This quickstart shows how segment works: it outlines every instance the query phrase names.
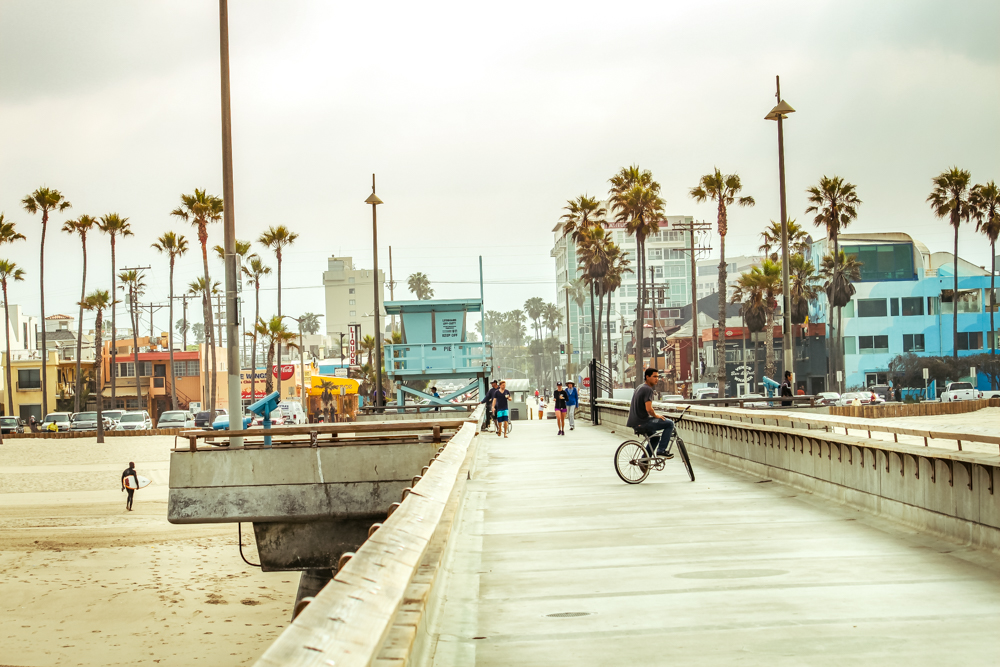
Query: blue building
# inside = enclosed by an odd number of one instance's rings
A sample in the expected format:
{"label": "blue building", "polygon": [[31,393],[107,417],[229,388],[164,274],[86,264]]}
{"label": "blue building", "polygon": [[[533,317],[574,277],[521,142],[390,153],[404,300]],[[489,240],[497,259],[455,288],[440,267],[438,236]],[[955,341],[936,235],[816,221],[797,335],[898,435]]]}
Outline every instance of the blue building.
{"label": "blue building", "polygon": [[[953,254],[946,252],[931,253],[925,245],[904,233],[873,233],[869,234],[842,234],[839,238],[840,248],[862,262],[861,278],[855,285],[857,291],[851,302],[843,308],[843,345],[845,357],[845,388],[886,383],[889,360],[897,355],[909,352],[929,356],[948,356],[954,353],[953,320],[955,310]],[[958,331],[959,356],[979,354],[991,347],[989,302],[990,272],[959,258]],[[828,252],[825,238],[813,244],[812,257],[821,257]],[[990,388],[980,373],[979,388]],[[819,309],[826,310],[825,295]]]}

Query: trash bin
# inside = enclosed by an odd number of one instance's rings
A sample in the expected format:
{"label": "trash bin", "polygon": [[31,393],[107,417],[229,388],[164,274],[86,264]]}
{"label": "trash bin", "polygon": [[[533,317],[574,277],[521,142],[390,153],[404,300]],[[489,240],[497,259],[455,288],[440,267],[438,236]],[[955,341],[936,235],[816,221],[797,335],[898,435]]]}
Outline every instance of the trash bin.
{"label": "trash bin", "polygon": [[510,416],[511,420],[518,420],[520,419],[519,414],[519,409],[517,408],[512,408],[510,411]]}

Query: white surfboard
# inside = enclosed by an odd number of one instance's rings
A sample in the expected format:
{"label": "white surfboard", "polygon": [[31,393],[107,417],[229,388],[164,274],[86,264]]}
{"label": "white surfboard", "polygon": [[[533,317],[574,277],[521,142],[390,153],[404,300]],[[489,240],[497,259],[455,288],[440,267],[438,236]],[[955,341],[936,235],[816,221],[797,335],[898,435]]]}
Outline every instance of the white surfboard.
{"label": "white surfboard", "polygon": [[[124,484],[127,489],[141,489],[151,484],[151,480],[149,478],[139,475],[133,475],[125,478]],[[136,480],[139,483],[136,485]]]}

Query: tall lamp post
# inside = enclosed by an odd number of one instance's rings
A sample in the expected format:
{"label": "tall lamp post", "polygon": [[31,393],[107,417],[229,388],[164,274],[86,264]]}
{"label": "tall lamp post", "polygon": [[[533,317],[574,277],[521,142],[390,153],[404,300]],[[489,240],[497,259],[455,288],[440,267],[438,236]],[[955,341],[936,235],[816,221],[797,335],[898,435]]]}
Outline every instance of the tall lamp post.
{"label": "tall lamp post", "polygon": [[785,371],[794,371],[793,345],[788,342],[792,334],[791,311],[791,299],[789,282],[789,253],[783,141],[783,122],[787,115],[796,111],[780,98],[780,78],[776,75],[776,98],[779,102],[767,115],[764,119],[777,121],[780,207],[782,262],[783,339],[783,366]]}
{"label": "tall lamp post", "polygon": [[372,176],[372,193],[364,202],[372,206],[373,226],[373,253],[374,297],[375,362],[376,385],[374,402],[376,407],[381,407],[382,374],[381,369],[382,364],[381,357],[381,326],[379,292],[380,283],[378,275],[377,215],[376,207],[384,202],[375,195],[375,174]]}
{"label": "tall lamp post", "polygon": [[[229,59],[228,8],[227,0],[219,0],[220,28],[220,59],[223,173],[225,289],[226,306],[228,399],[230,414],[240,416],[229,420],[229,430],[241,430],[243,426],[243,414],[240,372],[239,305],[237,259],[235,243],[234,190],[233,173],[231,105]],[[231,437],[230,448],[242,447],[244,440],[240,437]]]}
{"label": "tall lamp post", "polygon": [[307,390],[305,380],[305,364],[303,338],[303,331],[300,318],[296,318],[288,315],[280,315],[282,319],[290,319],[296,322],[298,326],[299,342],[300,366],[301,382],[302,392],[300,398],[302,408],[308,417],[308,410],[306,398]]}

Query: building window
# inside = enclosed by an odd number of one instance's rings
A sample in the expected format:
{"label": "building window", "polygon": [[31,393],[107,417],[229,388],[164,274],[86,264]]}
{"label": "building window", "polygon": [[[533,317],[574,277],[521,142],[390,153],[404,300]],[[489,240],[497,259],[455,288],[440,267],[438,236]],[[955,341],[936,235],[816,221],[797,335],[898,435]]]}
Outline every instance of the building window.
{"label": "building window", "polygon": [[888,313],[885,299],[860,299],[858,302],[858,317],[886,317]]}
{"label": "building window", "polygon": [[1000,331],[996,332],[996,333],[992,332],[988,332],[988,337],[987,347],[992,350],[996,345],[994,341],[997,335],[1000,335]]}
{"label": "building window", "polygon": [[21,404],[19,407],[19,416],[26,421],[29,421],[33,415],[36,419],[36,420],[41,421],[43,417],[42,412],[42,406],[39,404]]}
{"label": "building window", "polygon": [[871,245],[848,245],[840,246],[847,256],[853,256],[861,263],[860,272],[860,282],[865,282],[899,280],[915,280],[915,275],[913,261],[913,250],[911,244],[873,244]]}
{"label": "building window", "polygon": [[844,355],[852,355],[857,354],[856,343],[856,338],[852,336],[844,337]]}
{"label": "building window", "polygon": [[175,361],[173,365],[173,375],[176,377],[183,377],[187,375],[187,370],[186,361]]}
{"label": "building window", "polygon": [[349,301],[349,305],[356,305],[356,300],[354,299],[350,299]]}
{"label": "building window", "polygon": [[899,316],[900,312],[899,299],[895,298],[890,298],[890,314],[894,317]]}
{"label": "building window", "polygon": [[927,297],[927,315],[935,315],[939,314],[940,310],[940,303],[939,297]]}
{"label": "building window", "polygon": [[958,332],[958,350],[983,350],[983,337],[982,332]]}
{"label": "building window", "polygon": [[879,335],[875,336],[858,336],[858,346],[860,354],[865,354],[888,353],[889,348],[887,335]]}
{"label": "building window", "polygon": [[664,277],[663,266],[653,266],[653,270],[654,279],[661,279]]}
{"label": "building window", "polygon": [[349,294],[355,294],[355,289],[357,288],[349,288]]}
{"label": "building window", "polygon": [[[981,295],[981,290],[977,289],[971,290],[959,290],[958,311],[961,314],[976,314],[982,312]],[[953,305],[953,290],[942,290],[940,298],[941,310],[941,314],[950,314],[954,312]]]}
{"label": "building window", "polygon": [[647,255],[649,260],[663,260],[663,249],[659,248],[649,248]]}
{"label": "building window", "polygon": [[921,352],[925,351],[924,340],[924,334],[903,334],[903,352]]}
{"label": "building window", "polygon": [[353,284],[355,283],[355,277],[351,276],[352,277],[348,277],[348,283]]}
{"label": "building window", "polygon": [[129,362],[125,363],[118,363],[118,377],[135,377],[135,371],[134,362]]}
{"label": "building window", "polygon": [[670,249],[666,255],[666,259],[673,260],[682,260],[686,259],[686,254],[684,250]]}
{"label": "building window", "polygon": [[352,317],[356,317],[356,312],[355,310],[351,310],[349,313],[349,316]]}
{"label": "building window", "polygon": [[41,380],[40,369],[19,369],[18,371],[17,390],[34,389],[41,389]]}
{"label": "building window", "polygon": [[924,315],[924,303],[922,297],[903,297],[901,300],[901,310],[902,316],[920,316]]}

